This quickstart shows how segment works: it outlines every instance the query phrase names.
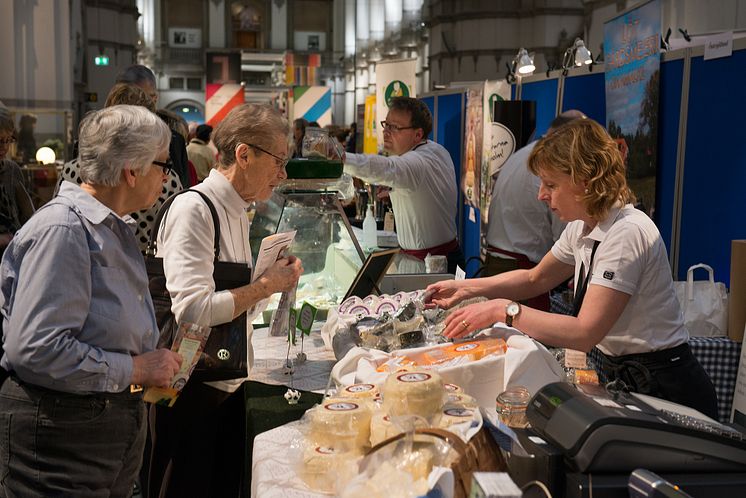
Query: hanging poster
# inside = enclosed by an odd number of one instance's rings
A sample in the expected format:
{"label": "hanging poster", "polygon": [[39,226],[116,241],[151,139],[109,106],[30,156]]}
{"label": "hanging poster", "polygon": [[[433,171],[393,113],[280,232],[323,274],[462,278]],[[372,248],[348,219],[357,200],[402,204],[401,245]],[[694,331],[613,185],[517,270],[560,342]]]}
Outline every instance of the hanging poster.
{"label": "hanging poster", "polygon": [[376,133],[379,126],[376,125],[376,95],[367,95],[365,101],[364,123],[363,134],[363,153],[368,154],[377,154],[377,137]]}
{"label": "hanging poster", "polygon": [[310,122],[316,122],[322,127],[332,124],[331,106],[332,102],[331,95],[331,88],[326,86],[298,86],[293,88],[293,119],[303,118]]}
{"label": "hanging poster", "polygon": [[206,86],[206,96],[205,113],[206,123],[214,127],[226,116],[231,109],[245,102],[245,95],[244,86],[239,84],[214,84],[208,83]]}
{"label": "hanging poster", "polygon": [[[483,128],[482,166],[481,171],[480,208],[482,215],[483,232],[486,233],[491,192],[495,176],[500,167],[512,152],[506,149],[507,145],[505,129],[512,138],[512,132],[503,126],[494,124],[494,103],[510,99],[510,85],[504,80],[491,80],[484,83]],[[516,143],[513,137],[512,144]]]}
{"label": "hanging poster", "polygon": [[607,129],[619,146],[626,163],[628,181],[637,198],[639,207],[652,217],[655,207],[655,183],[657,164],[657,140],[659,97],[661,9],[659,0],[652,0],[618,15],[604,24],[605,86]]}
{"label": "hanging poster", "polygon": [[466,105],[463,150],[461,187],[464,198],[464,203],[474,208],[479,208],[480,188],[483,155],[484,127],[483,116],[484,112],[484,85],[467,88],[466,95]]}
{"label": "hanging poster", "polygon": [[[388,112],[388,104],[391,98],[399,96],[408,97],[416,97],[416,59],[401,59],[403,60],[383,61],[376,63],[376,121],[384,121]],[[376,127],[377,131],[377,142],[381,148],[383,144],[383,131],[381,127]]]}

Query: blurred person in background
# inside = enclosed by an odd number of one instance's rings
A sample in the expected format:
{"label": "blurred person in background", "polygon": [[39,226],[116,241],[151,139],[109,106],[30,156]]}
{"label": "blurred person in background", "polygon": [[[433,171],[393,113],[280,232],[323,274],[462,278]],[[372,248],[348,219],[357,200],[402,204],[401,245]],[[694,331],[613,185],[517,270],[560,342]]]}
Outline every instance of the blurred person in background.
{"label": "blurred person in background", "polygon": [[292,158],[298,158],[302,157],[302,145],[305,134],[306,129],[309,125],[308,121],[302,118],[300,118],[293,121],[293,140],[294,148],[292,152]]}
{"label": "blurred person in background", "polygon": [[32,114],[25,114],[21,116],[19,123],[19,129],[17,137],[17,144],[18,152],[21,157],[22,164],[27,164],[35,160],[36,156],[37,146],[35,138],[35,127],[37,120],[36,116]]}
{"label": "blurred person in background", "polygon": [[210,125],[202,124],[197,127],[195,135],[187,147],[187,152],[189,159],[193,164],[195,168],[198,182],[203,181],[209,174],[215,165],[215,155],[212,148],[208,145],[213,128]]}
{"label": "blurred person in background", "polygon": [[167,176],[170,132],[164,123],[144,107],[122,105],[89,113],[79,125],[79,162],[83,185],[65,182],[57,196],[38,211],[14,236],[0,265],[0,310],[2,314],[4,353],[0,365],[10,373],[0,389],[0,476],[0,496],[95,496],[130,497],[142,457],[146,434],[146,411],[140,386],[166,386],[182,364],[180,355],[165,349],[156,350],[158,332],[145,265],[136,243],[127,213],[153,205]]}
{"label": "blurred person in background", "polygon": [[34,206],[26,188],[26,184],[22,170],[15,162],[5,158],[11,146],[16,140],[14,122],[8,109],[0,104],[0,258],[16,232],[34,214]]}

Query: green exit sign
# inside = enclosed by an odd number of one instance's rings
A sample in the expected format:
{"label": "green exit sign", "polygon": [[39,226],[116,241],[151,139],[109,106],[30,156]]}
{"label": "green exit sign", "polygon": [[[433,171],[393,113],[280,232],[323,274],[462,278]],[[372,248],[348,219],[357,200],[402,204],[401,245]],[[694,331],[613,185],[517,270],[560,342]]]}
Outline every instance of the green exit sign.
{"label": "green exit sign", "polygon": [[95,65],[98,66],[108,66],[109,64],[109,57],[104,55],[100,55],[95,57]]}

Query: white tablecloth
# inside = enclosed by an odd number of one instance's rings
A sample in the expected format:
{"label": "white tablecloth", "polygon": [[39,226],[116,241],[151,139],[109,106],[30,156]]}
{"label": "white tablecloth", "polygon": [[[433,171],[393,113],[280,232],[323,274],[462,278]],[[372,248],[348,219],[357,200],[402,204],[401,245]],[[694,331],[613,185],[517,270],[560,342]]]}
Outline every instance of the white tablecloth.
{"label": "white tablecloth", "polygon": [[307,358],[305,362],[297,362],[296,355],[301,352],[301,342],[299,334],[296,346],[290,346],[290,357],[293,362],[294,372],[292,376],[287,374],[285,368],[288,351],[288,344],[286,336],[270,336],[268,327],[254,330],[252,342],[254,350],[254,362],[250,376],[250,380],[273,385],[287,385],[299,390],[323,392],[327,385],[331,370],[336,361],[332,351],[327,351],[319,332],[321,323],[316,323],[310,334],[304,338],[303,350]]}

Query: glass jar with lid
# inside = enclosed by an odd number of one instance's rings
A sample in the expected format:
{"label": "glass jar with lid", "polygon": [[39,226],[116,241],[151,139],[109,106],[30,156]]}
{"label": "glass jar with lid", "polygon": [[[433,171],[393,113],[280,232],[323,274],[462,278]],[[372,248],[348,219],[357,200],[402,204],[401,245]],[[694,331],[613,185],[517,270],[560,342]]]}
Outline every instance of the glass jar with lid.
{"label": "glass jar with lid", "polygon": [[517,428],[523,428],[528,426],[528,421],[526,417],[526,410],[531,396],[528,390],[522,386],[512,386],[497,396],[496,403],[496,410],[501,422],[510,427]]}

